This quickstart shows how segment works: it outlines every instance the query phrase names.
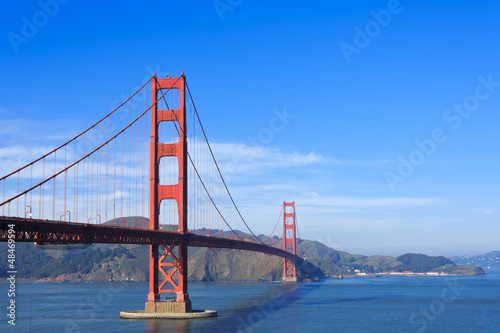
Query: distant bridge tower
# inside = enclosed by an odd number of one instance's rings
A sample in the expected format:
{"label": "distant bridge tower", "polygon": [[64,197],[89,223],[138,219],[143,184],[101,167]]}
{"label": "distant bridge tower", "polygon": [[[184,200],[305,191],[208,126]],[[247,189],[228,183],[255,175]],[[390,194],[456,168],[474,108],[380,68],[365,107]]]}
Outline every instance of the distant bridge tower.
{"label": "distant bridge tower", "polygon": [[[283,202],[283,249],[296,255],[296,220],[295,203],[293,202],[289,203]],[[283,281],[297,282],[296,271],[296,263],[295,259],[284,258],[284,262]]]}
{"label": "distant bridge tower", "polygon": [[[164,79],[153,77],[151,118],[150,165],[150,229],[159,231],[159,213],[162,200],[168,200],[172,199],[176,201],[178,212],[178,231],[181,236],[178,241],[168,244],[160,244],[166,252],[159,259],[159,244],[150,245],[149,294],[145,309],[146,313],[171,312],[191,312],[191,303],[189,298],[187,285],[188,267],[187,259],[188,253],[187,242],[185,238],[187,231],[187,146],[186,123],[186,86],[184,72],[179,78],[168,77]],[[178,162],[178,183],[173,185],[160,185],[159,165],[161,157],[176,157]],[[157,101],[165,89],[176,89],[179,93],[180,103],[175,105],[180,105],[177,109],[169,110],[159,110]],[[179,132],[179,140],[174,143],[162,143],[158,141],[159,136],[158,131],[161,122],[175,122]],[[160,293],[176,293],[176,302],[160,302]],[[159,285],[158,277],[160,272],[164,281]]]}

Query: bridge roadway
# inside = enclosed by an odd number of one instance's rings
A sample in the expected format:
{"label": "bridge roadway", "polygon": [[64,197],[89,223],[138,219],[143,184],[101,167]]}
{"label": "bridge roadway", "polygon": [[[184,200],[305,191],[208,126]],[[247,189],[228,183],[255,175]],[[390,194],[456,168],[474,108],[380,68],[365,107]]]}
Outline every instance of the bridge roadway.
{"label": "bridge roadway", "polygon": [[16,242],[58,243],[79,244],[105,243],[128,244],[169,244],[180,243],[183,238],[187,240],[188,246],[218,248],[237,249],[265,253],[291,259],[302,260],[302,258],[281,249],[255,242],[201,235],[189,233],[184,235],[174,232],[102,225],[43,220],[0,216],[0,241],[4,242],[8,241],[9,224],[15,224]]}

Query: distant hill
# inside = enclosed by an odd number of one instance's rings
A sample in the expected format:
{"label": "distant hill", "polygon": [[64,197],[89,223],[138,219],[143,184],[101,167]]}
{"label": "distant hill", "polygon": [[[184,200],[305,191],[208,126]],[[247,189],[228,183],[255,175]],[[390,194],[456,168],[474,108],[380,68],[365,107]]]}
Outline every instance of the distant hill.
{"label": "distant hill", "polygon": [[[45,250],[30,243],[17,243],[16,248],[16,261],[19,266],[17,278],[42,281],[74,282],[119,280],[144,281],[148,280],[148,245],[129,245],[95,244],[83,249],[68,249],[64,247],[60,250],[51,249]],[[306,259],[297,268],[297,273],[300,280],[316,278],[342,277],[353,276],[355,270],[370,273],[389,271],[401,272],[406,271],[422,272],[431,271],[465,275],[475,275],[484,274],[483,270],[476,266],[457,266],[448,259],[441,257],[431,257],[419,254],[407,254],[397,258],[388,256],[370,256],[354,255],[332,249],[316,241],[300,240],[300,246]],[[278,281],[282,279],[283,260],[279,257],[246,251],[221,249],[189,248],[189,281],[248,281],[252,280],[271,281]],[[6,278],[7,243],[0,243],[0,278]]]}
{"label": "distant hill", "polygon": [[451,258],[454,262],[460,265],[474,265],[479,266],[485,269],[500,269],[500,251],[494,251],[484,254],[474,255],[456,256]]}
{"label": "distant hill", "polygon": [[409,271],[417,273],[434,272],[441,272],[449,274],[464,275],[478,275],[485,274],[484,270],[479,267],[470,265],[466,266],[457,265],[451,260],[441,256],[437,257],[428,256],[423,254],[405,254],[398,257],[376,255],[372,256],[366,256],[348,253],[334,250],[319,242],[306,240],[301,240],[301,247],[305,255],[309,261],[322,270],[326,277],[347,276],[353,275],[356,270],[370,274],[380,273],[389,271],[400,272]]}
{"label": "distant hill", "polygon": [[[16,243],[16,266],[19,267],[17,278],[42,281],[56,281],[67,282],[119,280],[146,281],[149,273],[148,246],[138,245],[94,244],[85,248],[70,246],[49,246],[38,247],[30,243]],[[439,272],[462,275],[475,275],[484,274],[483,270],[476,266],[458,266],[446,257],[432,257],[421,254],[406,254],[398,257],[384,256],[364,256],[335,250],[317,241],[300,239],[297,243],[298,254],[305,259],[297,267],[298,280],[354,276],[355,272],[378,273],[388,271]],[[278,281],[282,279],[283,259],[275,256],[247,251],[220,249],[196,248],[189,247],[188,269],[190,281],[248,281],[252,280],[271,281]],[[149,220],[141,217],[132,217],[107,221],[107,225],[143,228],[148,225]],[[7,250],[7,243],[0,243],[0,278],[6,278]],[[270,239],[260,234],[261,241],[282,249],[282,240],[276,237]],[[203,229],[194,232],[202,234],[219,235],[222,231]],[[161,225],[162,230],[176,231],[175,226]],[[237,231],[243,237],[249,237],[243,232]]]}

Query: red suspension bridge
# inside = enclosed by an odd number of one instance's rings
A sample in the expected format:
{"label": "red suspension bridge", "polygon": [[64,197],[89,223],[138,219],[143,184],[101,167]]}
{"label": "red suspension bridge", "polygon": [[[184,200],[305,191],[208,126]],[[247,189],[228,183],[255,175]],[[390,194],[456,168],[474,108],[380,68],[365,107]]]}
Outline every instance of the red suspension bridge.
{"label": "red suspension bridge", "polygon": [[[188,275],[187,246],[236,249],[260,252],[283,257],[283,279],[296,282],[296,263],[301,260],[296,251],[296,216],[294,203],[284,203],[277,225],[282,217],[283,234],[276,239],[272,234],[268,238],[257,237],[241,214],[226,184],[202,125],[184,74],[176,78],[159,78],[155,75],[118,107],[79,135],[37,159],[0,178],[0,241],[8,241],[10,234],[15,233],[15,242],[33,242],[37,244],[82,244],[103,243],[150,244],[149,292],[145,309],[146,313],[192,312],[187,280]],[[160,297],[162,293],[175,294],[176,302],[161,301]]]}

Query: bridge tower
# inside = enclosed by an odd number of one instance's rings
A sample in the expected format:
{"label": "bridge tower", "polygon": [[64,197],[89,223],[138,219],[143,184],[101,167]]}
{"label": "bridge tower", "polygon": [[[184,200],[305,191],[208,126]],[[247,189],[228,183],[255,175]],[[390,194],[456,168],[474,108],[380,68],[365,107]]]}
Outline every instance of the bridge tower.
{"label": "bridge tower", "polygon": [[[180,236],[178,241],[168,244],[156,244],[150,245],[150,264],[148,300],[145,309],[145,313],[162,313],[169,312],[180,313],[191,312],[191,304],[187,290],[188,265],[187,261],[188,253],[187,241],[184,237],[188,231],[187,224],[188,220],[187,213],[187,144],[186,121],[186,81],[183,72],[179,78],[157,78],[155,73],[153,78],[151,118],[150,165],[150,230],[159,230],[159,213],[162,200],[176,200],[178,212],[178,231]],[[161,185],[159,181],[159,166],[161,157],[176,157],[178,162],[178,183],[173,185]],[[160,122],[175,122],[179,132],[179,140],[174,143],[160,143],[158,131]],[[159,110],[157,101],[167,89],[178,89],[180,101],[174,105],[180,105],[177,109],[169,110]],[[160,301],[160,293],[176,293],[176,301]],[[165,253],[159,258],[159,245],[163,247]],[[159,285],[159,272],[163,280]]]}
{"label": "bridge tower", "polygon": [[[295,202],[287,203],[283,201],[283,249],[296,255],[296,221]],[[297,282],[296,271],[296,264],[295,259],[284,258],[283,280],[289,282]]]}

